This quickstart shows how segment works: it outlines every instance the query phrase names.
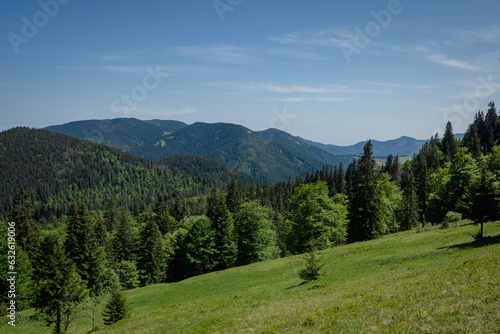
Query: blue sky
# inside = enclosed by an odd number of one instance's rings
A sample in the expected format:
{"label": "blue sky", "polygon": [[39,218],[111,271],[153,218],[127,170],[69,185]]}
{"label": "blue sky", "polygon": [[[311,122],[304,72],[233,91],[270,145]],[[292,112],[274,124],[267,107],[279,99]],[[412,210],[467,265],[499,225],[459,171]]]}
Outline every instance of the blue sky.
{"label": "blue sky", "polygon": [[114,1],[43,0],[39,1],[1,1],[0,6],[0,131],[16,126],[43,127],[77,120],[125,117],[171,119],[192,123],[197,121],[239,123],[255,131],[275,127],[299,136],[326,143],[346,145],[369,139],[387,140],[406,135],[425,140],[438,131],[441,135],[447,119],[452,121],[456,132],[463,132],[477,110],[486,110],[489,101],[500,103],[500,3],[496,0],[452,1],[400,0],[336,0],[299,1],[295,0],[174,0]]}

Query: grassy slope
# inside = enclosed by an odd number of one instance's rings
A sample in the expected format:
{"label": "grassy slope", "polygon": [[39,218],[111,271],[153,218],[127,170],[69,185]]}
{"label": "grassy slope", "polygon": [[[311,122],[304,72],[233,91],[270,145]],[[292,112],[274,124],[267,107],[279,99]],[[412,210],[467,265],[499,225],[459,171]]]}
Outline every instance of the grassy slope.
{"label": "grassy slope", "polygon": [[[500,222],[486,224],[485,239],[482,243],[472,242],[472,235],[479,227],[468,225],[443,230],[421,231],[414,230],[384,237],[378,240],[339,247],[319,252],[325,264],[323,277],[315,282],[302,284],[296,272],[303,263],[302,257],[298,256],[260,263],[197,277],[179,283],[150,286],[126,292],[133,317],[106,328],[99,319],[100,333],[251,333],[399,333],[500,332]],[[17,326],[12,332],[24,334],[50,332],[39,322],[31,321]],[[70,333],[85,333],[91,328],[88,319],[70,325]]]}

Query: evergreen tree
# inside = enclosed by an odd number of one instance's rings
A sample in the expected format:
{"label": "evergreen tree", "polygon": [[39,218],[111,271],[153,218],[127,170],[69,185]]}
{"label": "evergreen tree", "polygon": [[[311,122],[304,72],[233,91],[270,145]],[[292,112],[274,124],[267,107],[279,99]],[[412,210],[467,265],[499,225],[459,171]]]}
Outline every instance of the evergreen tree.
{"label": "evergreen tree", "polygon": [[104,250],[98,243],[94,233],[94,227],[86,204],[82,203],[79,209],[75,202],[73,202],[70,215],[70,219],[68,223],[64,245],[68,257],[72,260],[76,267],[78,273],[82,279],[86,281],[88,289],[96,294],[102,289],[102,279],[105,269],[105,257]]}
{"label": "evergreen tree", "polygon": [[336,188],[338,193],[342,194],[346,194],[346,183],[344,169],[343,164],[344,163],[340,162],[338,170],[338,173],[336,177]]}
{"label": "evergreen tree", "polygon": [[303,280],[307,281],[316,280],[319,278],[321,269],[324,265],[324,263],[321,263],[317,257],[316,241],[309,241],[309,249],[308,253],[304,257],[305,262],[306,260],[305,266],[298,271],[299,277]]}
{"label": "evergreen tree", "polygon": [[130,214],[126,211],[122,213],[118,223],[117,229],[114,232],[112,238],[113,258],[115,263],[119,263],[123,261],[132,261],[134,260],[136,245],[135,247],[135,243]]}
{"label": "evergreen tree", "polygon": [[[158,227],[162,234],[170,233],[173,232],[177,224],[174,218],[170,215],[167,203],[166,203],[162,194],[160,194],[157,199],[157,201],[154,207],[153,211],[155,214],[155,220]],[[180,210],[179,213],[180,215]]]}
{"label": "evergreen tree", "polygon": [[233,266],[235,262],[237,249],[235,239],[233,217],[227,208],[225,198],[219,189],[217,182],[216,182],[209,197],[207,215],[212,224],[212,228],[215,232],[215,248],[217,252],[216,259],[217,265],[216,269],[219,270],[225,269]]}
{"label": "evergreen tree", "polygon": [[12,208],[10,212],[10,220],[15,223],[16,231],[16,241],[22,249],[26,252],[31,263],[34,264],[38,249],[39,239],[39,232],[33,217],[34,213],[34,209],[30,198],[25,190],[21,188],[13,200]]}
{"label": "evergreen tree", "polygon": [[400,214],[400,225],[401,229],[405,230],[409,230],[414,227],[417,226],[419,217],[418,210],[418,201],[415,182],[411,169],[410,171],[403,190],[403,198],[399,212]]}
{"label": "evergreen tree", "polygon": [[111,290],[110,299],[106,305],[105,304],[105,309],[103,313],[104,325],[110,325],[119,321],[129,316],[128,303],[126,298],[123,293],[120,289]]}
{"label": "evergreen tree", "polygon": [[364,152],[359,159],[355,168],[352,188],[349,200],[349,214],[348,237],[349,242],[363,241],[379,237],[383,233],[384,229],[381,222],[381,193],[378,184],[379,175],[376,169],[376,163],[373,157],[373,153],[371,139],[364,145]]}
{"label": "evergreen tree", "polygon": [[104,215],[104,222],[108,232],[113,232],[117,228],[119,219],[119,214],[116,202],[114,195],[109,201],[106,207]]}
{"label": "evergreen tree", "polygon": [[441,142],[441,148],[444,155],[445,161],[448,162],[452,161],[456,153],[457,153],[458,147],[457,141],[454,136],[453,129],[451,122],[448,121],[446,125],[444,136]]}
{"label": "evergreen tree", "polygon": [[[48,324],[55,323],[55,333],[62,333],[63,317],[69,319],[72,315],[80,302],[82,302],[87,294],[85,287],[85,283],[80,277],[73,262],[67,256],[64,251],[64,247],[57,234],[52,233],[46,235],[41,242],[39,255],[36,262],[37,264],[34,271],[34,280],[38,283],[34,286],[36,290],[35,294],[34,305],[36,309],[41,311],[46,315]],[[65,321],[64,333],[66,331],[70,321]]]}
{"label": "evergreen tree", "polygon": [[139,268],[141,276],[142,284],[145,285],[153,284],[161,282],[165,279],[165,274],[164,259],[162,245],[162,235],[156,223],[150,214],[147,220],[141,235],[141,247],[139,255]]}
{"label": "evergreen tree", "polygon": [[399,155],[397,155],[394,160],[390,174],[395,183],[399,186],[401,185],[401,176],[402,178],[401,166],[399,160]]}
{"label": "evergreen tree", "polygon": [[227,198],[227,206],[229,210],[232,214],[236,213],[240,204],[241,204],[242,198],[241,192],[235,179],[233,178],[230,185],[228,189]]}

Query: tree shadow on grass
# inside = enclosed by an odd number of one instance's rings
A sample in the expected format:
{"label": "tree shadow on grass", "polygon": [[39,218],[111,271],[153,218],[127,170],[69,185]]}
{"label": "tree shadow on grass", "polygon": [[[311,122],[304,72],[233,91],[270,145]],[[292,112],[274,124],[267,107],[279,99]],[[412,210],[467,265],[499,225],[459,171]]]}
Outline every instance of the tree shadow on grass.
{"label": "tree shadow on grass", "polygon": [[496,235],[498,236],[492,236],[484,237],[480,239],[465,243],[439,248],[440,249],[466,249],[482,247],[490,245],[492,245],[500,243],[500,235]]}

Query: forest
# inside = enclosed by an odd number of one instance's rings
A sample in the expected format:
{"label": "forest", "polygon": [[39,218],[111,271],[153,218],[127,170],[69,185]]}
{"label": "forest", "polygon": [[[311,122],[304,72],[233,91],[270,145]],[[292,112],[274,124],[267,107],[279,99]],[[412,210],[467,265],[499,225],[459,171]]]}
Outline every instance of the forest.
{"label": "forest", "polygon": [[[309,252],[313,243],[319,250],[379,238],[386,234],[434,225],[445,228],[462,219],[468,219],[478,225],[477,239],[482,239],[485,223],[500,219],[500,118],[494,103],[490,102],[486,113],[478,111],[462,140],[456,139],[450,121],[441,139],[438,133],[429,139],[412,158],[402,164],[398,156],[389,155],[383,166],[377,166],[371,141],[367,142],[361,155],[347,165],[328,166],[273,184],[258,182],[237,173],[219,172],[219,165],[206,161],[205,174],[202,166],[192,169],[199,172],[190,175],[168,166],[168,161],[192,167],[200,160],[187,156],[177,156],[163,163],[154,163],[114,149],[68,137],[64,142],[55,142],[54,134],[45,131],[36,133],[26,128],[18,128],[8,136],[0,133],[2,161],[16,150],[17,167],[2,168],[1,235],[8,235],[9,223],[14,222],[16,234],[17,310],[34,307],[58,332],[67,329],[73,320],[83,312],[91,315],[104,296],[118,287],[124,290],[160,283],[175,282],[194,276],[261,261]],[[7,262],[8,239],[0,238],[0,291],[8,291]],[[0,313],[7,314],[8,297],[2,293]],[[19,180],[18,171],[28,164],[34,167]],[[65,148],[60,151],[46,145],[36,145],[45,140]]]}

